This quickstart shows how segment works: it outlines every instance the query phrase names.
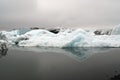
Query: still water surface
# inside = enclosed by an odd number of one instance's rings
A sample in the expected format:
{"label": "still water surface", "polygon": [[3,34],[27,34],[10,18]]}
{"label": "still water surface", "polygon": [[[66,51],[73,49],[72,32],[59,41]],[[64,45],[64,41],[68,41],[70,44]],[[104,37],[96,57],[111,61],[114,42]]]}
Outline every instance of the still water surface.
{"label": "still water surface", "polygon": [[9,49],[7,53],[2,53],[1,51],[0,60],[0,80],[120,80],[120,75],[119,77],[120,71],[120,48],[66,48],[62,49],[58,48],[16,48],[18,47]]}

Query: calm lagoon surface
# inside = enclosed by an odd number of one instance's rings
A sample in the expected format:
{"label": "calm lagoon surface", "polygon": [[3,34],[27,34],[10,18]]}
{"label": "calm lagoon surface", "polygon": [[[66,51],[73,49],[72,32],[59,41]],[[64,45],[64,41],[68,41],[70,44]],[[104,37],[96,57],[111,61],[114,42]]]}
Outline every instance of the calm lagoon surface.
{"label": "calm lagoon surface", "polygon": [[58,48],[39,48],[31,47],[27,48],[21,47],[13,47],[15,48],[11,48],[5,53],[1,52],[0,59],[0,80],[120,80],[120,48],[66,48],[62,49]]}

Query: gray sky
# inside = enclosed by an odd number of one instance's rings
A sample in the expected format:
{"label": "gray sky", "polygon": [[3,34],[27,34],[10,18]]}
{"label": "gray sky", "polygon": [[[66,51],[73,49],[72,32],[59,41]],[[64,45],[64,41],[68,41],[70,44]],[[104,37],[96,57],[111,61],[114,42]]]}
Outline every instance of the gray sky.
{"label": "gray sky", "polygon": [[0,0],[0,29],[4,29],[22,27],[37,27],[35,26],[42,27],[80,27],[97,26],[111,26],[118,25],[120,22],[120,16],[119,18],[120,12],[120,0]]}

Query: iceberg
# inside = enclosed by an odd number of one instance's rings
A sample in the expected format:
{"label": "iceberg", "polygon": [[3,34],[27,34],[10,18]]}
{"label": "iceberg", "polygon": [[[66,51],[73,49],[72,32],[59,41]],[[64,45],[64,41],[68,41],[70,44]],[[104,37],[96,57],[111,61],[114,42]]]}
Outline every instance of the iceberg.
{"label": "iceberg", "polygon": [[30,47],[34,46],[39,47],[58,47],[62,48],[69,47],[120,47],[120,37],[119,33],[120,31],[120,27],[119,26],[115,27],[112,31],[112,33],[111,31],[111,30],[106,30],[112,34],[107,34],[105,29],[104,31],[99,31],[103,34],[106,34],[104,35],[98,35],[94,34],[94,31],[88,31],[81,29],[56,29],[58,30],[53,29],[49,30],[45,29],[33,29],[25,28],[16,30],[8,31],[1,31],[0,34],[0,40],[2,40],[6,41],[9,45],[14,46],[23,46]]}
{"label": "iceberg", "polygon": [[24,35],[25,37],[29,38],[28,40],[24,40],[18,43],[20,44],[17,45],[22,46],[38,46],[53,47],[77,47],[78,43],[77,45],[78,42],[83,42],[84,44],[85,40],[83,39],[87,39],[87,36],[89,39],[87,32],[81,29],[71,30],[72,29],[67,29],[67,30],[60,32],[57,34],[55,34],[45,30],[34,30],[29,32]]}
{"label": "iceberg", "polygon": [[24,34],[29,31],[31,30],[28,28],[20,28],[22,29],[8,31],[1,31],[0,34],[0,40],[2,40],[6,41],[10,44],[15,44],[19,37],[19,36]]}

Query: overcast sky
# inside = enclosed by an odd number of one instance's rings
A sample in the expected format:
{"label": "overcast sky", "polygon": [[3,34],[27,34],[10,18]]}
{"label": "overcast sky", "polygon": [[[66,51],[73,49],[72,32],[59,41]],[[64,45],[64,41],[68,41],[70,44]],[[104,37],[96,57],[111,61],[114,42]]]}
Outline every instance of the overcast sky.
{"label": "overcast sky", "polygon": [[93,26],[112,26],[120,24],[120,0],[0,0],[0,29],[6,28],[5,29],[10,28],[8,29],[15,27],[13,28],[22,27],[61,27],[74,27]]}

